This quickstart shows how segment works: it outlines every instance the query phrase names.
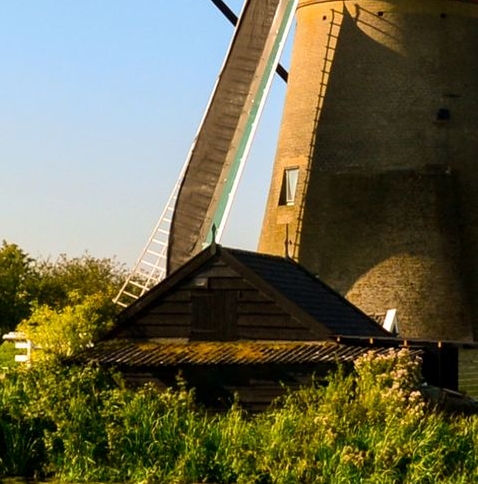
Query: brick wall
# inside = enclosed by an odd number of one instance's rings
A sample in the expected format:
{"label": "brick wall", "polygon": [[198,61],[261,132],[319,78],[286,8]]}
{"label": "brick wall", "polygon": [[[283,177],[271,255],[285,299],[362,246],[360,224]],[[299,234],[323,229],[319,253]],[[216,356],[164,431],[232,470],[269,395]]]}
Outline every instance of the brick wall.
{"label": "brick wall", "polygon": [[[475,165],[478,152],[478,60],[475,51],[478,40],[478,6],[449,0],[415,0],[335,2],[303,0],[298,5],[296,34],[283,120],[259,251],[283,254],[287,226],[290,242],[289,253],[367,312],[379,312],[396,306],[405,336],[450,339],[473,339],[477,333],[471,321],[478,320],[478,170]],[[298,194],[294,206],[279,206],[279,198],[284,168],[300,167]]]}

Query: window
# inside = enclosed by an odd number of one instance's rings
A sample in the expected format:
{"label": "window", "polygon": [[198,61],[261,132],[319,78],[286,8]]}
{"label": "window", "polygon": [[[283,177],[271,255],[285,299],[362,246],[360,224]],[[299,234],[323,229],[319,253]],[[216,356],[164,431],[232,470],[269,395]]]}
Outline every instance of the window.
{"label": "window", "polygon": [[294,205],[295,202],[296,192],[298,182],[299,168],[297,167],[293,167],[291,168],[286,168],[284,172],[283,180],[282,184],[280,200],[280,205]]}

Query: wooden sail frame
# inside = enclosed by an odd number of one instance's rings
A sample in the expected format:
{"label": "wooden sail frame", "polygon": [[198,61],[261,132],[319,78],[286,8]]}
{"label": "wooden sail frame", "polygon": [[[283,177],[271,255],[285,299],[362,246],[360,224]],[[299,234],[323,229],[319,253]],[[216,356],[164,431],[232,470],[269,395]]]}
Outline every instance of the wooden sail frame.
{"label": "wooden sail frame", "polygon": [[296,8],[297,0],[246,0],[222,69],[190,153],[185,174],[180,186],[170,230],[167,261],[167,273],[174,271],[202,249],[212,238],[212,228],[216,227],[216,240],[220,239],[257,125]]}

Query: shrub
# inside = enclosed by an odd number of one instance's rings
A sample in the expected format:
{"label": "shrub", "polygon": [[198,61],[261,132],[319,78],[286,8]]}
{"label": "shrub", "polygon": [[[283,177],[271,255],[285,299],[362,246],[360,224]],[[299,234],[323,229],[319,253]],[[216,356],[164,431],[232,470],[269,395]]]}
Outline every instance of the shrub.
{"label": "shrub", "polygon": [[419,363],[406,349],[385,354],[369,353],[357,361],[351,373],[341,369],[330,375],[326,386],[314,384],[295,392],[290,392],[267,411],[258,415],[248,415],[236,403],[227,413],[211,415],[195,404],[193,392],[186,389],[184,382],[179,382],[178,388],[161,392],[151,385],[129,390],[119,375],[93,367],[69,368],[53,364],[36,364],[31,369],[10,371],[0,383],[0,476],[13,475],[53,477],[63,481],[191,483],[195,482],[276,484],[300,483],[457,483],[472,482],[478,479],[475,451],[478,443],[478,417],[446,416],[428,408],[416,389],[420,382]]}

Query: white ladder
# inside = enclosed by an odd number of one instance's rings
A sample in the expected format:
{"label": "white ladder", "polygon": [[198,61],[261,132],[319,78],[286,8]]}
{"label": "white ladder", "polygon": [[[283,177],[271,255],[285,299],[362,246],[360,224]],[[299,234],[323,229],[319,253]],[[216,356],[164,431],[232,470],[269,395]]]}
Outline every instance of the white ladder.
{"label": "white ladder", "polygon": [[177,181],[165,207],[146,245],[127,278],[114,300],[115,303],[122,307],[127,307],[133,302],[166,277],[167,263],[167,256],[170,228],[176,201],[181,183],[188,164],[186,159]]}
{"label": "white ladder", "polygon": [[127,307],[166,277],[166,270],[175,270],[197,253],[209,242],[214,227],[218,227],[213,238],[219,243],[222,232],[252,140],[296,7],[298,0],[246,0],[222,69],[190,152],[169,200],[146,246],[128,278],[114,300],[120,306]]}

